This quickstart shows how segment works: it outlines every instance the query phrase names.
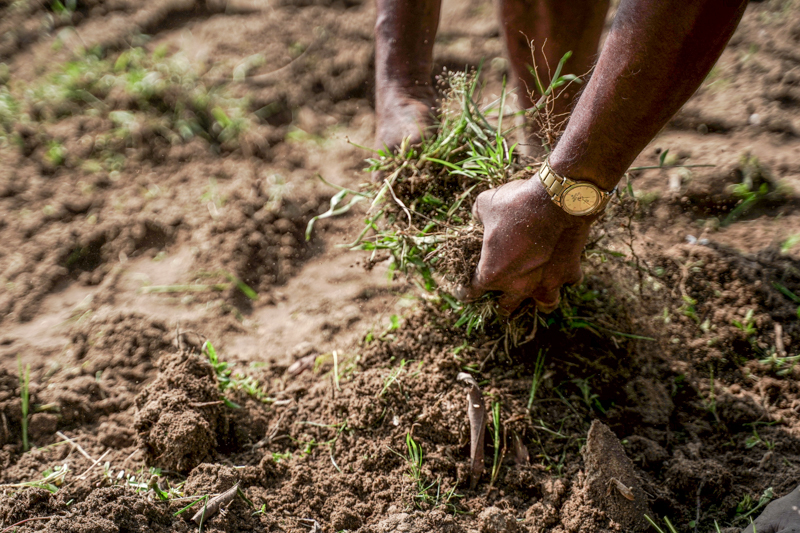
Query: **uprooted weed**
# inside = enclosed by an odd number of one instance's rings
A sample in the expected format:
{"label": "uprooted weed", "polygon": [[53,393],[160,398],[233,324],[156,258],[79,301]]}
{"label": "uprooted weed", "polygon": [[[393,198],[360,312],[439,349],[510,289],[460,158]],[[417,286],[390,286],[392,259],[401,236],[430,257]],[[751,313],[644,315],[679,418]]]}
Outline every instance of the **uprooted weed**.
{"label": "uprooted weed", "polygon": [[[471,208],[476,198],[481,192],[530,175],[531,169],[523,165],[517,156],[516,145],[509,140],[514,130],[509,116],[505,113],[507,93],[505,85],[497,98],[483,106],[478,73],[445,71],[438,81],[443,94],[438,123],[433,134],[424,138],[419,145],[403,144],[397,151],[379,150],[369,159],[367,171],[383,178],[356,191],[343,189],[331,200],[331,210],[317,218],[332,216],[345,212],[357,202],[369,201],[365,228],[349,247],[371,252],[369,266],[388,259],[391,273],[399,272],[421,282],[421,287],[457,315],[455,327],[465,327],[467,334],[492,328],[512,346],[530,339],[540,321],[534,307],[528,307],[518,312],[511,321],[497,316],[495,304],[497,294],[488,294],[476,302],[465,304],[454,298],[455,288],[469,284],[480,255],[484,229],[472,221]],[[567,54],[559,64],[550,84],[536,83],[540,96],[534,110],[540,120],[549,120],[546,112],[559,94],[556,89],[578,80],[574,75],[561,75]],[[352,197],[348,204],[341,205],[348,194]],[[542,138],[545,149],[549,148],[548,138]]]}

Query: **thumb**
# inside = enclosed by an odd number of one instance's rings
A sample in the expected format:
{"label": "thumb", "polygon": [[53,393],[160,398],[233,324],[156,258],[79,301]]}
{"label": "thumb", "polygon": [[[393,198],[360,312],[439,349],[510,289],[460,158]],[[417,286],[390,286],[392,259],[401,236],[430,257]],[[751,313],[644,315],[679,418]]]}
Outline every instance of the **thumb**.
{"label": "thumb", "polygon": [[485,208],[485,204],[490,201],[491,198],[498,189],[489,189],[479,194],[473,203],[471,211],[473,219],[479,224],[483,224],[481,213]]}
{"label": "thumb", "polygon": [[486,293],[487,289],[480,273],[481,272],[480,263],[474,273],[471,281],[469,285],[459,285],[454,291],[454,296],[462,302],[472,302],[478,299]]}

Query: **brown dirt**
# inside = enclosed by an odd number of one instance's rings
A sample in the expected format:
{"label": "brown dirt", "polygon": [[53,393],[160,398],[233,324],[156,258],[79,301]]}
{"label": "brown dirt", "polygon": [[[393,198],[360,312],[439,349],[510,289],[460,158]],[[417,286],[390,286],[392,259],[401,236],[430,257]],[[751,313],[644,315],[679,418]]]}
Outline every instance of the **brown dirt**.
{"label": "brown dirt", "polygon": [[[1,92],[36,87],[85,52],[111,64],[131,46],[187,58],[199,71],[193,85],[230,98],[246,97],[248,128],[234,141],[226,140],[195,101],[197,135],[177,138],[167,109],[181,98],[169,90],[138,101],[122,90],[97,96],[108,108],[54,98],[21,105],[27,116],[8,123],[0,104],[0,410],[0,530],[32,517],[16,531],[198,531],[193,509],[175,514],[198,498],[222,493],[238,482],[244,494],[203,525],[203,531],[308,531],[317,522],[321,531],[407,532],[581,532],[646,530],[641,516],[668,517],[679,531],[712,531],[715,521],[732,532],[744,526],[736,507],[756,500],[770,486],[779,497],[800,483],[799,306],[786,291],[800,295],[800,245],[780,247],[800,231],[800,140],[798,28],[800,8],[779,0],[754,3],[711,77],[635,164],[652,166],[666,149],[679,162],[717,167],[636,171],[629,181],[635,195],[612,208],[587,250],[584,285],[568,290],[563,307],[542,322],[533,340],[514,349],[496,339],[453,328],[453,315],[402,278],[388,281],[384,262],[365,272],[369,257],[339,249],[360,231],[362,214],[318,221],[312,241],[304,239],[307,220],[325,210],[332,191],[314,176],[352,188],[364,180],[361,146],[372,143],[373,3],[313,1],[77,1],[73,13],[40,1],[0,3]],[[436,53],[437,64],[460,69],[485,59],[488,100],[505,70],[491,4],[446,2]],[[475,490],[469,489],[469,433],[459,371],[473,372],[489,403],[501,402],[498,478],[489,483],[496,449],[491,419],[486,431],[486,472]],[[30,451],[23,451],[18,360],[31,368]],[[767,194],[745,212],[734,185],[767,185]],[[108,112],[135,113],[140,128],[121,138]],[[423,452],[419,481],[413,480],[405,441],[410,433]],[[210,340],[232,372],[216,374],[201,349]],[[543,377],[530,411],[527,403],[538,353],[544,353]],[[257,53],[264,56],[237,79],[233,70]],[[633,502],[608,484],[610,476],[633,490]],[[239,409],[221,404],[220,382],[240,383],[224,393]],[[299,375],[286,370],[302,357],[312,364]],[[254,301],[231,279],[240,279],[259,295]],[[62,162],[52,154],[56,143],[66,150]]]}

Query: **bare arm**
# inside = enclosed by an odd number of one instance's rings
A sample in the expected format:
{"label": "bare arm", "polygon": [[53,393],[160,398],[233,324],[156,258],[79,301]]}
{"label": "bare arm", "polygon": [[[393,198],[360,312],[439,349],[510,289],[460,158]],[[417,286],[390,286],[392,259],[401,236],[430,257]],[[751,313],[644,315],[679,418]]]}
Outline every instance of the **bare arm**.
{"label": "bare arm", "polygon": [[[592,77],[578,102],[564,134],[551,155],[550,164],[556,172],[576,180],[591,181],[607,191],[612,189],[639,153],[696,90],[721,53],[732,34],[747,4],[746,0],[622,0],[615,22],[604,46]],[[475,216],[484,223],[484,239],[481,258],[471,286],[462,293],[467,298],[474,298],[489,290],[503,291],[499,304],[503,312],[510,313],[526,298],[533,297],[545,312],[557,306],[560,286],[580,280],[580,257],[593,217],[571,216],[553,204],[538,182],[538,175],[526,181],[514,183],[480,194],[474,207]]]}
{"label": "bare arm", "polygon": [[741,0],[623,0],[594,72],[571,117],[565,132],[550,158],[551,164],[556,172],[573,178],[591,180],[610,191],[641,151],[698,88],[720,55],[735,29],[748,2]]}

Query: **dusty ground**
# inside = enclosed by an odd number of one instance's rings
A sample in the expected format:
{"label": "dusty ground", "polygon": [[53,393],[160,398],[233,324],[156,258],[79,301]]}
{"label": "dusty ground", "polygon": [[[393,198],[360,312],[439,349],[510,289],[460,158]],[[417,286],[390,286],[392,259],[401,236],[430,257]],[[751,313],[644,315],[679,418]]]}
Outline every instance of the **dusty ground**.
{"label": "dusty ground", "polygon": [[[246,496],[203,524],[203,531],[576,531],[643,530],[642,514],[671,520],[679,531],[738,530],[768,488],[777,498],[800,484],[800,352],[800,245],[794,237],[800,234],[800,7],[796,0],[751,3],[737,34],[703,87],[643,154],[636,165],[653,165],[667,149],[668,161],[716,167],[639,171],[630,180],[636,198],[614,208],[587,252],[585,281],[531,342],[507,354],[491,337],[466,337],[449,316],[404,279],[388,280],[385,265],[365,272],[362,255],[340,248],[361,230],[359,214],[320,221],[310,243],[303,238],[308,218],[325,211],[333,190],[315,177],[352,188],[367,178],[361,171],[373,130],[371,3],[307,1],[80,0],[68,3],[25,0],[0,4],[0,294],[0,529],[30,518],[15,531],[197,531],[191,516],[202,504],[176,515],[185,505],[238,484]],[[485,60],[488,87],[496,87],[505,69],[489,2],[447,3],[436,50],[438,65],[461,69]],[[500,402],[500,443],[487,429],[486,472],[475,490],[469,487],[469,431],[464,388],[454,378],[463,369],[474,373],[490,402]],[[220,402],[219,377],[200,350],[207,339],[233,370],[234,385],[225,393],[239,408]],[[20,366],[30,365],[30,451],[23,451]],[[743,182],[763,192],[746,213],[730,187]],[[423,452],[420,474],[413,480],[405,437],[410,434]],[[545,358],[541,386],[527,409],[537,354]],[[631,489],[634,500],[609,485],[612,476]],[[300,359],[312,362],[304,373],[287,371]],[[490,479],[496,448],[500,461],[495,480]]]}

